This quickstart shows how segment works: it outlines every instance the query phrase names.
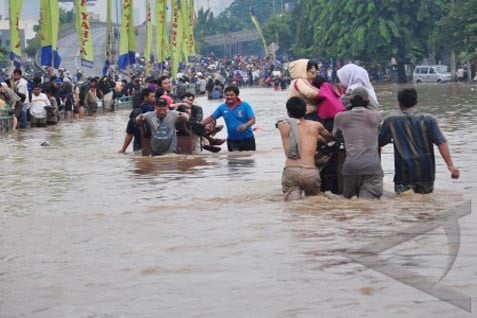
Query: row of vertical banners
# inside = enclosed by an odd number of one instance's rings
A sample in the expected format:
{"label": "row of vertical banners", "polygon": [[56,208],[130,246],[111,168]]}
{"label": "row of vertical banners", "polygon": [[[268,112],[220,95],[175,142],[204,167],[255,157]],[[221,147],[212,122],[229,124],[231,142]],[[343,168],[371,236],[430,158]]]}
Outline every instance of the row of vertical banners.
{"label": "row of vertical banners", "polygon": [[[162,63],[170,57],[171,69],[171,74],[177,74],[180,61],[186,61],[195,51],[195,47],[193,31],[194,17],[194,0],[137,0],[146,2],[146,45],[144,51],[146,66],[150,67],[151,61]],[[57,68],[61,65],[61,58],[58,53],[58,38],[60,14],[58,0],[41,0],[40,15],[41,65]],[[134,0],[121,0],[121,23],[120,30],[118,68],[124,69],[131,65],[136,63],[136,33],[134,21]],[[75,7],[75,24],[78,36],[81,66],[91,68],[94,64],[94,57],[92,37],[92,31],[87,8],[88,0],[74,0]],[[21,67],[21,44],[19,28],[19,20],[24,0],[9,0],[11,47],[10,58],[16,67]],[[106,72],[112,61],[111,49],[112,45],[112,0],[107,0],[105,67],[102,72]],[[153,37],[151,1],[154,3],[154,15],[156,23],[156,38]],[[156,59],[152,54],[152,43],[156,41]],[[167,12],[171,14],[168,20]]]}

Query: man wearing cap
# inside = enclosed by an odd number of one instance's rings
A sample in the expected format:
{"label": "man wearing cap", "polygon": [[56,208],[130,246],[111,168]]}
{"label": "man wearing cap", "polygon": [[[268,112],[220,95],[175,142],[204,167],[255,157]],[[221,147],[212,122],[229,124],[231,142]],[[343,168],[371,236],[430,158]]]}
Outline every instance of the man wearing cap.
{"label": "man wearing cap", "polygon": [[[151,151],[151,155],[154,156],[162,155],[168,153],[176,153],[177,149],[176,122],[187,121],[189,118],[188,114],[184,112],[179,112],[175,110],[169,110],[168,104],[166,100],[162,98],[157,98],[155,102],[155,110],[136,116],[136,123],[139,125],[144,125],[144,129],[148,138],[150,133]],[[144,155],[148,154],[143,152]],[[142,146],[145,147],[144,143]]]}
{"label": "man wearing cap", "polygon": [[342,170],[344,184],[343,185],[343,194],[346,198],[350,198],[354,196],[367,199],[377,199],[381,197],[383,192],[383,174],[380,160],[378,143],[379,129],[380,121],[381,117],[379,112],[368,108],[370,102],[368,91],[363,86],[358,86],[353,89],[350,100],[351,110],[339,113],[335,116],[333,131],[333,136],[343,136],[346,153],[346,158]]}

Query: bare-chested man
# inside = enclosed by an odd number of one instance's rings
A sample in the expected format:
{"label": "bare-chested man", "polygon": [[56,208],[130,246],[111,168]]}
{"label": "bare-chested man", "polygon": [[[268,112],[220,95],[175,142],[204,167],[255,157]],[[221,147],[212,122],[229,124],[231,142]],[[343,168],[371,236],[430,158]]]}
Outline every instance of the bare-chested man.
{"label": "bare-chested man", "polygon": [[303,190],[306,195],[319,195],[321,183],[319,172],[315,165],[315,157],[318,142],[326,142],[324,141],[332,136],[319,122],[304,119],[306,111],[306,103],[304,99],[300,97],[290,97],[286,104],[287,111],[290,118],[277,122],[277,128],[279,129],[286,158],[285,166],[282,175],[282,189],[285,201],[296,200],[301,199]]}

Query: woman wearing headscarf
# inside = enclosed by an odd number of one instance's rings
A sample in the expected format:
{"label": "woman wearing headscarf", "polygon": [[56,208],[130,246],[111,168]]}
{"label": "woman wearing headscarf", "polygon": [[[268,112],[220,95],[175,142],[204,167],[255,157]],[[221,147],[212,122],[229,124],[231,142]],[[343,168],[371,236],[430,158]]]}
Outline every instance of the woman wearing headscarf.
{"label": "woman wearing headscarf", "polygon": [[369,79],[368,72],[363,68],[355,64],[351,63],[344,66],[337,71],[337,74],[341,85],[345,87],[346,90],[344,95],[341,98],[344,105],[348,107],[350,104],[350,100],[351,94],[354,88],[360,86],[364,87],[367,91],[369,96],[369,108],[373,109],[378,110],[379,104],[376,95],[375,91]]}

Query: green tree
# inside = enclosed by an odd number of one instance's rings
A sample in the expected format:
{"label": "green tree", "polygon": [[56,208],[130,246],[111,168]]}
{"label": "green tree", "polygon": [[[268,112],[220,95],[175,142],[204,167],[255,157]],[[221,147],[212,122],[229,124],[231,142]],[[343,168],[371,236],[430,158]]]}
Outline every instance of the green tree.
{"label": "green tree", "polygon": [[36,33],[34,37],[31,39],[27,41],[27,45],[23,53],[32,58],[34,58],[36,53],[41,47],[40,27],[39,23],[38,25],[34,25],[33,29]]}
{"label": "green tree", "polygon": [[212,35],[216,33],[215,22],[213,12],[208,9],[204,10],[202,7],[198,10],[194,28],[194,35],[196,44],[196,48],[197,52],[203,52],[208,51],[209,45],[204,41],[204,37]]}
{"label": "green tree", "polygon": [[272,17],[264,24],[263,29],[264,36],[268,44],[274,42],[279,45],[280,51],[284,52],[289,50],[292,46],[294,42],[294,32],[292,32],[293,27],[292,16],[291,12],[286,12],[280,15],[276,15]]}
{"label": "green tree", "polygon": [[394,0],[370,1],[348,0],[337,0],[333,1],[321,0],[304,0],[302,5],[307,9],[309,22],[312,26],[313,38],[313,50],[323,56],[349,58],[366,62],[370,61],[382,63],[387,63],[392,57],[396,58],[398,65],[398,82],[406,82],[405,65],[428,54],[430,46],[430,37],[436,20],[442,15],[445,0],[406,0],[402,1]]}
{"label": "green tree", "polygon": [[59,16],[60,22],[60,27],[63,25],[67,24],[71,24],[74,23],[75,19],[75,15],[73,10],[67,11],[63,9],[60,8],[60,18]]}
{"label": "green tree", "polygon": [[477,60],[477,0],[454,0],[447,6],[442,18],[438,21],[433,33],[432,42],[434,46],[435,50],[445,49],[449,50],[453,49],[460,53],[460,58],[465,61],[473,61]]}

